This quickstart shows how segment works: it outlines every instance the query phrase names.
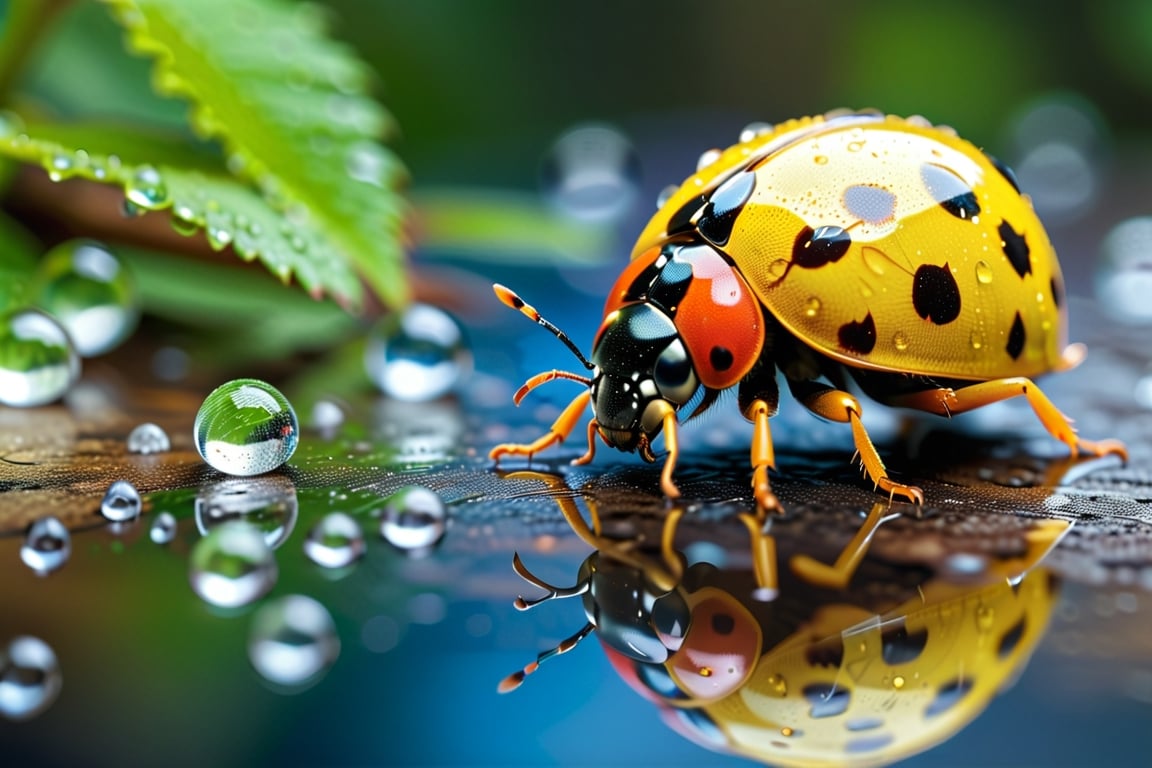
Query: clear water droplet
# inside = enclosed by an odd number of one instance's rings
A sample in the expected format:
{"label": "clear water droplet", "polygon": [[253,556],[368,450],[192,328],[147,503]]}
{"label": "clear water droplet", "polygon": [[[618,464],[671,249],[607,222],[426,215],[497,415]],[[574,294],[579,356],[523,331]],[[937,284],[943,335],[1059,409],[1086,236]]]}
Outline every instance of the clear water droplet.
{"label": "clear water droplet", "polygon": [[242,522],[232,521],[216,527],[196,543],[190,555],[189,581],[193,589],[202,600],[219,607],[234,608],[250,604],[267,593],[275,583],[278,576],[278,568],[271,549],[258,530]]}
{"label": "clear water droplet", "polygon": [[0,715],[12,721],[24,721],[35,717],[50,707],[57,697],[62,685],[62,676],[55,653],[44,641],[36,637],[26,635],[13,638],[0,651]]}
{"label": "clear water droplet", "polygon": [[353,144],[349,147],[345,160],[345,168],[350,177],[358,181],[380,187],[386,186],[393,166],[390,156],[384,148],[375,142],[364,140]]}
{"label": "clear water droplet", "polygon": [[332,436],[343,424],[345,420],[345,413],[343,407],[335,401],[328,399],[319,399],[313,404],[311,419],[311,427],[326,436]]}
{"label": "clear water droplet", "polygon": [[311,528],[304,543],[304,552],[313,563],[326,568],[343,568],[353,563],[363,555],[365,546],[363,535],[359,523],[349,515],[341,512],[333,512],[326,515]]}
{"label": "clear water droplet", "polygon": [[57,400],[65,394],[80,375],[80,360],[64,328],[50,315],[35,309],[19,309],[0,316],[0,403],[11,406],[26,407],[43,405]]}
{"label": "clear water droplet", "polygon": [[773,131],[774,127],[771,123],[763,122],[752,122],[745,126],[739,134],[739,143],[746,143]]}
{"label": "clear water droplet", "polygon": [[281,476],[267,476],[255,478],[230,478],[205,485],[198,493],[194,502],[194,519],[201,536],[228,522],[241,522],[258,531],[270,548],[276,549],[289,538],[297,522],[299,509],[296,488],[289,478]]}
{"label": "clear water droplet", "polygon": [[124,341],[136,327],[140,314],[138,294],[134,278],[124,263],[104,245],[95,241],[79,239],[67,241],[51,249],[40,261],[33,285],[35,304],[56,318],[66,329],[78,353],[85,358],[108,352]]}
{"label": "clear water droplet", "polygon": [[177,532],[178,526],[176,519],[171,513],[165,511],[158,514],[150,527],[149,534],[151,540],[157,544],[168,544],[174,539]]}
{"label": "clear water droplet", "polygon": [[894,347],[899,351],[906,351],[909,345],[909,341],[907,335],[900,331],[894,333],[892,341]]}
{"label": "clear water droplet", "polygon": [[150,454],[170,451],[171,446],[169,436],[161,427],[153,423],[148,422],[136,426],[129,434],[126,442],[129,453]]}
{"label": "clear water droplet", "polygon": [[976,276],[979,283],[984,284],[992,283],[993,275],[992,269],[986,261],[981,260],[977,262],[975,268]]}
{"label": "clear water droplet", "polygon": [[818,297],[809,297],[806,301],[804,307],[804,312],[807,317],[814,318],[819,312],[821,308],[821,303]]}
{"label": "clear water droplet", "polygon": [[451,392],[472,369],[472,356],[461,327],[449,314],[431,305],[415,303],[399,313],[390,315],[379,322],[368,338],[364,359],[366,370],[370,378],[384,394],[397,399],[412,402],[433,400]]}
{"label": "clear water droplet", "polygon": [[825,165],[829,162],[829,158],[826,155],[818,154],[813,157],[815,164],[820,165]]}
{"label": "clear water droplet", "polygon": [[301,595],[288,595],[262,605],[253,616],[249,633],[248,653],[251,664],[264,679],[275,685],[289,688],[296,692],[313,683],[334,663],[340,653],[340,643],[331,614],[322,604],[312,598]]}
{"label": "clear water droplet", "polygon": [[141,497],[133,484],[124,480],[117,480],[111,484],[106,493],[101,504],[101,513],[107,519],[114,522],[122,522],[135,519],[139,516],[142,505]]}
{"label": "clear water droplet", "polygon": [[194,425],[194,436],[198,452],[205,461],[219,471],[240,476],[263,474],[279,467],[291,457],[297,445],[299,430],[296,414],[287,400],[278,390],[265,382],[255,379],[236,379],[218,387],[208,395],[197,414]]}
{"label": "clear water droplet", "polygon": [[216,250],[221,250],[230,245],[233,239],[233,224],[231,215],[224,211],[212,209],[205,214],[205,228],[207,238],[211,247]]}
{"label": "clear water droplet", "polygon": [[722,150],[717,148],[713,148],[703,152],[699,157],[697,161],[696,168],[698,172],[703,170],[715,163],[722,155]]}
{"label": "clear water droplet", "polygon": [[67,561],[71,552],[70,534],[67,529],[56,517],[48,516],[37,520],[30,525],[20,551],[22,561],[41,576],[61,568]]}
{"label": "clear water droplet", "polygon": [[136,169],[126,184],[124,190],[126,199],[133,204],[142,208],[150,210],[164,207],[169,201],[167,186],[161,173],[154,167],[150,165],[142,165]]}
{"label": "clear water droplet", "polygon": [[678,189],[679,187],[674,184],[670,184],[661,189],[657,196],[656,205],[657,209],[662,208],[671,199]]}
{"label": "clear water droplet", "polygon": [[52,181],[57,182],[71,177],[74,173],[74,163],[72,154],[61,151],[53,154],[49,159],[45,167],[49,177]]}
{"label": "clear water droplet", "polygon": [[413,554],[421,554],[430,551],[443,537],[446,527],[446,508],[440,496],[424,486],[413,485],[403,488],[389,498],[382,512],[381,536],[395,547]]}
{"label": "clear water droplet", "polygon": [[543,196],[562,214],[582,221],[603,222],[617,221],[628,212],[638,192],[640,173],[639,158],[627,137],[617,129],[603,124],[586,124],[574,127],[559,137],[544,158],[541,168],[541,187]]}
{"label": "clear water droplet", "polygon": [[978,329],[972,331],[970,335],[970,345],[973,350],[981,350],[984,346],[984,334]]}

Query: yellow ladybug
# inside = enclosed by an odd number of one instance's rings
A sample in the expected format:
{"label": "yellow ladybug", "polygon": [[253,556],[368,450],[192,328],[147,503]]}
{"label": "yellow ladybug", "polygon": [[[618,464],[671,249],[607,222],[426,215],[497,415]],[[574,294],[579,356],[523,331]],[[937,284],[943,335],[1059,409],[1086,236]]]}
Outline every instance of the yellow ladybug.
{"label": "yellow ladybug", "polygon": [[667,498],[680,495],[672,476],[678,457],[677,423],[710,407],[724,389],[737,388],[740,411],[754,424],[751,448],[752,484],[759,513],[780,509],[767,477],[775,462],[768,420],[778,409],[777,369],[799,401],[818,416],[850,424],[857,453],[869,479],[890,496],[922,503],[921,489],[891,480],[861,421],[861,403],[847,391],[849,376],[877,402],[949,416],[1023,394],[1046,429],[1075,453],[1127,455],[1123,443],[1084,441],[1032,379],[1042,374],[1071,367],[1083,359],[1083,345],[1067,345],[1063,287],[1058,261],[1042,225],[1008,169],[945,127],[935,127],[922,119],[843,111],[746,130],[736,146],[703,154],[698,171],[665,198],[634,246],[632,261],[611,289],[589,361],[565,335],[513,292],[497,284],[496,296],[550,330],[578,356],[590,375],[549,370],[530,379],[514,396],[517,403],[534,387],[555,379],[572,379],[585,387],[543,436],[530,444],[500,444],[489,456],[530,456],[568,437],[590,403],[594,411],[581,464],[593,458],[595,439],[654,461],[652,442],[662,431],[667,452],[660,481]]}

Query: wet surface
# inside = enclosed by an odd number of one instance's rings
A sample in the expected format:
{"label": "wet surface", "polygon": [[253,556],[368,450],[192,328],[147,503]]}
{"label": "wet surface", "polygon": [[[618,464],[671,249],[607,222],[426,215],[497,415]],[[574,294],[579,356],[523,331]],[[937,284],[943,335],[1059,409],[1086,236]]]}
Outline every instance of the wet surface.
{"label": "wet surface", "polygon": [[[849,464],[851,436],[787,403],[774,426],[780,468],[772,484],[787,512],[766,528],[779,552],[780,584],[774,600],[760,582],[746,458],[750,428],[726,405],[683,432],[679,478],[684,503],[672,507],[660,496],[658,467],[604,449],[588,467],[567,466],[584,448],[576,443],[495,469],[484,454],[495,441],[533,439],[557,413],[556,405],[510,407],[511,386],[486,367],[527,325],[516,316],[474,345],[478,371],[459,394],[423,404],[397,401],[333,381],[322,398],[284,389],[302,417],[299,449],[284,468],[253,478],[228,478],[204,464],[194,450],[191,423],[210,385],[128,383],[115,359],[92,367],[64,405],[4,410],[0,475],[0,641],[35,638],[52,652],[5,666],[0,737],[16,764],[557,764],[740,764],[727,751],[770,763],[822,758],[886,763],[919,752],[912,764],[1140,762],[1152,709],[1152,487],[1147,410],[1138,402],[1139,342],[1094,319],[1089,308],[1077,315],[1093,353],[1081,368],[1045,381],[1046,392],[1090,435],[1127,439],[1133,459],[1069,460],[1024,407],[1000,406],[951,421],[917,420],[874,406],[865,414],[895,476],[924,488],[925,505],[886,504]],[[60,567],[41,576],[20,558],[29,524],[49,510],[70,530],[69,552]],[[101,501],[113,480],[129,480],[144,497],[141,517],[113,523],[101,515]],[[500,695],[499,682],[580,631],[591,616],[597,627],[585,641],[526,676],[518,690]],[[869,520],[880,521],[864,556],[842,585],[819,582]],[[587,582],[587,594],[518,611],[512,600],[546,595],[513,571],[513,552],[534,582],[569,588]],[[127,436],[142,421],[167,431],[172,449],[147,455],[128,451]],[[261,535],[220,543],[241,521]],[[343,419],[325,419],[317,400],[339,404]],[[319,527],[335,513],[344,513],[356,526]],[[1100,381],[1128,383],[1101,399]],[[341,554],[361,534],[362,551]]]}

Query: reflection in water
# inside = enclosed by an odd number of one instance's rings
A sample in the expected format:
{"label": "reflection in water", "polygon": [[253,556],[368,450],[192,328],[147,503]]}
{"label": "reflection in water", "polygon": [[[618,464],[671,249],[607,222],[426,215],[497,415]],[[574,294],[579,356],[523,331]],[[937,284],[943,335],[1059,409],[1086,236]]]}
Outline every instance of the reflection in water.
{"label": "reflection in water", "polygon": [[360,525],[355,519],[343,512],[331,512],[315,523],[309,531],[303,546],[305,554],[312,562],[322,567],[335,569],[347,567],[364,555],[365,544]]}
{"label": "reflection in water", "polygon": [[55,653],[44,641],[32,636],[19,636],[11,640],[0,652],[0,716],[18,721],[31,719],[45,710],[54,702],[59,693],[62,683],[62,677]]}
{"label": "reflection in water", "polygon": [[249,658],[253,666],[262,677],[286,694],[299,692],[319,680],[339,655],[340,644],[332,617],[327,608],[314,599],[303,595],[288,595],[262,605],[252,618],[248,648]]}
{"label": "reflection in water", "polygon": [[259,530],[270,548],[276,549],[288,539],[294,529],[298,515],[297,489],[289,478],[277,474],[254,478],[230,478],[205,485],[196,496],[194,507],[196,525],[201,535],[206,536],[213,528],[230,521],[240,521]]}
{"label": "reflection in water", "polygon": [[440,541],[445,534],[447,513],[443,500],[433,491],[420,485],[410,485],[399,490],[388,499],[382,511],[380,532],[383,538],[396,548],[410,555],[419,556],[429,553]]}
{"label": "reflection in water", "polygon": [[40,575],[44,575],[56,570],[66,563],[71,553],[71,537],[66,527],[55,516],[47,516],[37,520],[30,525],[20,552],[22,561]]}
{"label": "reflection in water", "polygon": [[266,594],[277,581],[278,567],[271,548],[258,530],[244,522],[234,520],[215,527],[194,545],[189,562],[189,581],[194,591],[205,601],[219,607],[232,608],[248,605]]}
{"label": "reflection in water", "polygon": [[[765,600],[755,565],[698,559],[707,547],[693,547],[695,559],[667,557],[676,510],[666,517],[664,541],[656,547],[639,538],[604,538],[595,506],[588,525],[567,497],[559,503],[570,525],[596,549],[583,563],[572,587],[556,587],[535,576],[516,554],[512,562],[518,575],[547,592],[540,598],[515,600],[521,611],[557,598],[581,597],[588,621],[575,634],[501,682],[500,691],[514,690],[547,659],[566,652],[594,632],[616,672],[637,692],[655,705],[670,728],[706,748],[782,765],[887,763],[918,753],[950,738],[984,710],[993,696],[1018,676],[1045,630],[1057,597],[1055,577],[1038,565],[1069,528],[1067,521],[1041,520],[1028,531],[1018,552],[982,559],[979,568],[903,568],[872,561],[862,572],[862,548],[849,546],[835,566],[824,566],[809,557],[794,556],[774,600]],[[885,503],[870,512],[871,530],[888,518]]]}

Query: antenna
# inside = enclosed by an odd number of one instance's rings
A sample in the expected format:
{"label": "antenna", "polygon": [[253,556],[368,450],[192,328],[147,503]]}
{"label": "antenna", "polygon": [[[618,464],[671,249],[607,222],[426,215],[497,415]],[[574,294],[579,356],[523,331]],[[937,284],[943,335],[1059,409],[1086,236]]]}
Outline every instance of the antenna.
{"label": "antenna", "polygon": [[527,676],[535,672],[543,662],[555,656],[568,652],[579,644],[594,628],[591,622],[584,625],[578,632],[563,641],[553,648],[540,653],[535,661],[531,662],[522,669],[509,675],[500,682],[497,689],[501,693],[507,693],[519,687]]}
{"label": "antenna", "polygon": [[506,305],[520,312],[533,321],[548,330],[570,349],[587,370],[591,370],[595,367],[586,359],[569,337],[556,326],[547,320],[533,307],[525,302],[512,290],[500,284],[494,284],[493,289],[498,299]]}

